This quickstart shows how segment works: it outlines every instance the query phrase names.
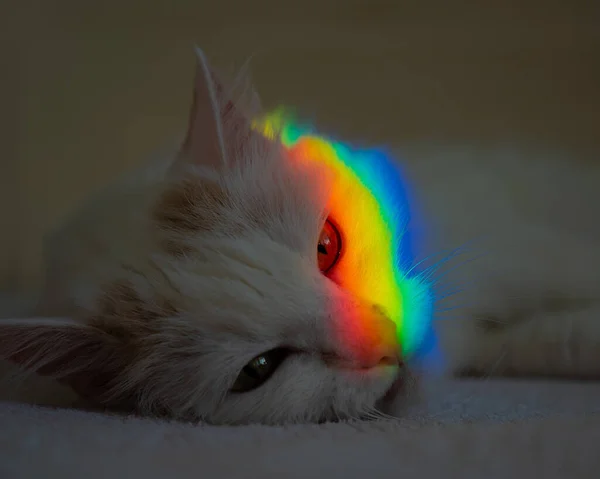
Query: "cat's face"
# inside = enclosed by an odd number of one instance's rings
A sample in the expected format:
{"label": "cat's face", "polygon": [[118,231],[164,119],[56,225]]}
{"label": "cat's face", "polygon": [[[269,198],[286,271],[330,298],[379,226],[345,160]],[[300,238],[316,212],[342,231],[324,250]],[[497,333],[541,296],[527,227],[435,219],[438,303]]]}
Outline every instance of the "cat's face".
{"label": "cat's face", "polygon": [[[189,361],[194,370],[185,372],[189,380],[197,384],[177,398],[200,415],[217,422],[259,421],[263,422],[306,421],[360,416],[370,413],[394,383],[400,371],[396,326],[376,305],[355,296],[331,279],[330,275],[344,258],[342,228],[327,221],[327,191],[321,187],[323,172],[292,169],[278,147],[238,162],[237,173],[210,180],[200,172],[186,171],[184,182],[175,182],[167,188],[158,203],[154,218],[165,233],[167,255],[173,254],[162,267],[176,292],[169,297],[193,340],[189,346],[198,350]],[[176,212],[182,203],[187,203],[186,218],[180,218]],[[165,334],[162,348],[169,348],[170,337]],[[173,330],[175,343],[182,331]],[[170,364],[167,368],[176,371],[178,365]],[[179,237],[179,251],[174,239]]]}
{"label": "cat's face", "polygon": [[118,278],[104,290],[103,305],[87,322],[104,335],[102,349],[114,349],[103,355],[105,368],[112,397],[96,385],[77,385],[72,373],[70,383],[88,395],[108,398],[107,403],[128,399],[139,412],[163,412],[173,417],[204,419],[214,423],[273,423],[314,421],[370,416],[401,389],[404,374],[396,325],[378,304],[349,290],[334,273],[346,259],[345,251],[352,251],[356,268],[353,274],[374,277],[387,266],[374,261],[370,244],[348,245],[345,229],[361,225],[339,224],[329,213],[329,196],[336,174],[320,165],[291,163],[283,146],[258,134],[214,78],[201,55],[196,83],[195,100],[187,139],[164,183],[160,185],[148,214],[154,247],[149,264],[131,267],[127,277]]}

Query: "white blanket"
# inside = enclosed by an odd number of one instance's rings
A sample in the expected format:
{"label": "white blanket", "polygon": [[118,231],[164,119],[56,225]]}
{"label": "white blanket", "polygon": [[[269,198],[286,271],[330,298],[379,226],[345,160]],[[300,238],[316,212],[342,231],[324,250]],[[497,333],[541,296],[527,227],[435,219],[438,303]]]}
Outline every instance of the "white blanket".
{"label": "white blanket", "polygon": [[0,402],[0,478],[84,478],[173,479],[184,478],[409,478],[563,478],[567,479],[600,477],[600,384],[488,381],[438,382],[427,388],[430,400],[408,412],[402,421],[346,424],[302,425],[282,428],[260,426],[220,427],[151,421],[146,419],[118,417],[73,410],[57,410]]}

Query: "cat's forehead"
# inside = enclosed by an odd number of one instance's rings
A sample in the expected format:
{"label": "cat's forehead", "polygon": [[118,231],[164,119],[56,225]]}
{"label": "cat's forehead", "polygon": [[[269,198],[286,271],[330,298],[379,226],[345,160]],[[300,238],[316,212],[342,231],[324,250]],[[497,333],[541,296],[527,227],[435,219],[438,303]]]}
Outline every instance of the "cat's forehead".
{"label": "cat's forehead", "polygon": [[327,215],[328,191],[322,179],[327,173],[323,166],[317,164],[300,167],[290,159],[288,152],[275,143],[267,150],[239,152],[245,157],[236,160],[234,167],[218,175],[212,175],[200,169],[191,169],[182,177],[166,183],[159,195],[152,212],[152,218],[161,231],[173,241],[186,242],[192,237],[205,236],[248,237],[258,231],[295,250],[314,249],[314,242]]}

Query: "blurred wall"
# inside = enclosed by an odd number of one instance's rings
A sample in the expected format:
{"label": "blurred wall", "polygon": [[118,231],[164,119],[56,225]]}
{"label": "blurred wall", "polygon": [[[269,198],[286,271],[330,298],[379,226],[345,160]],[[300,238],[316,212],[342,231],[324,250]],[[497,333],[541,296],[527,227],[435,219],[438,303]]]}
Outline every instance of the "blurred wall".
{"label": "blurred wall", "polygon": [[480,2],[457,0],[384,1],[380,0],[306,0],[299,2],[252,0],[189,0],[151,1],[9,0],[0,5],[2,75],[0,79],[1,179],[0,288],[16,288],[33,286],[39,280],[40,246],[43,232],[90,192],[168,141],[183,128],[187,115],[194,60],[192,46],[196,42],[220,65],[238,64],[254,52],[253,76],[266,105],[282,102],[300,106],[300,110],[342,133],[374,141],[452,140],[465,142],[543,144],[566,149],[574,154],[600,150],[600,2],[577,0],[513,0]]}

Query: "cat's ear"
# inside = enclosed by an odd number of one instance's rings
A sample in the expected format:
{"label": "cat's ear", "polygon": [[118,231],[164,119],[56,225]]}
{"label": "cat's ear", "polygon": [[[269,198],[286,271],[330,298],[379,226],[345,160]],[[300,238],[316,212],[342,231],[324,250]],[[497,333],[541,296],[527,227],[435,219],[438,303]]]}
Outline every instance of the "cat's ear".
{"label": "cat's ear", "polygon": [[242,74],[230,85],[224,85],[218,74],[210,65],[204,53],[196,46],[196,68],[193,93],[193,99],[186,136],[179,154],[173,166],[190,165],[205,166],[219,170],[235,161],[241,148],[258,136],[251,128],[251,117],[260,108],[257,94],[250,86]]}
{"label": "cat's ear", "polygon": [[45,376],[50,376],[71,387],[82,396],[94,396],[103,391],[128,364],[118,340],[105,332],[91,326],[81,324],[67,318],[23,318],[21,319],[0,319],[0,359],[8,360],[25,370]]}

